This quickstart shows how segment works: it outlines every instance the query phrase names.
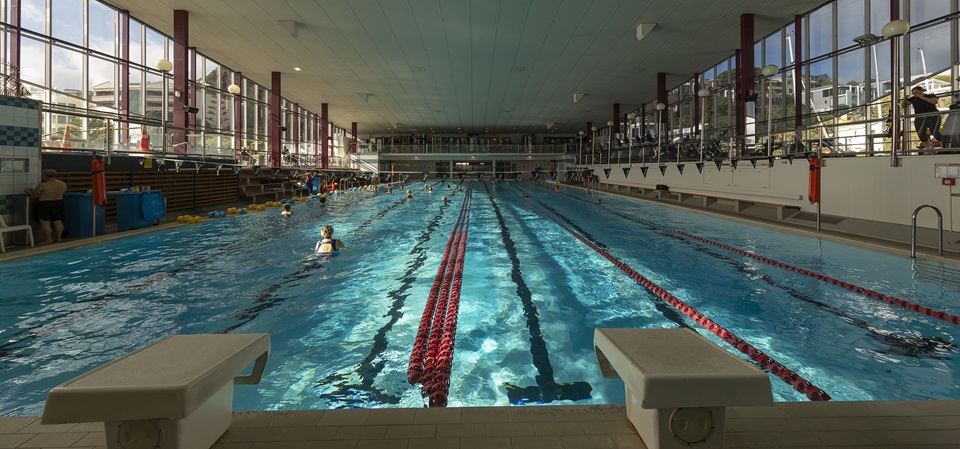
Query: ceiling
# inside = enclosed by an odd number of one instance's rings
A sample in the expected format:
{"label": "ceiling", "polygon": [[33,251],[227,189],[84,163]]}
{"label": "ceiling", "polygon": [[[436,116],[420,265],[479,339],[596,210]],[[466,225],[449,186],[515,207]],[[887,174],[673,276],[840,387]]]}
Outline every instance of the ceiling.
{"label": "ceiling", "polygon": [[[172,37],[174,9],[189,11],[189,45],[209,57],[269,88],[272,72],[282,72],[281,95],[316,113],[328,102],[330,120],[343,129],[358,121],[358,134],[427,133],[571,134],[585,129],[587,121],[604,124],[613,118],[613,103],[619,103],[624,114],[655,98],[656,73],[665,71],[668,89],[732,55],[739,44],[739,15],[753,12],[756,38],[761,38],[821,4],[823,0],[286,0],[108,0],[142,22]],[[636,30],[641,23],[656,23],[656,27],[639,41]],[[585,94],[576,104],[573,94]]]}

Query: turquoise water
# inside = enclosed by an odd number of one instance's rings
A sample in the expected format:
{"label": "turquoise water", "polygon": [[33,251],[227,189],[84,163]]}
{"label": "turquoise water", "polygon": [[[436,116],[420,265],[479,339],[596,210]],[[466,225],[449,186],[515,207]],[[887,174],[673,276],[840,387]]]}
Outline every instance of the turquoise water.
{"label": "turquoise water", "polygon": [[[538,403],[537,393],[559,383],[567,386],[551,404],[624,403],[622,381],[601,378],[592,343],[594,327],[688,327],[729,349],[723,342],[657,298],[556,223],[560,222],[840,400],[960,399],[960,364],[955,345],[960,327],[647,225],[652,221],[956,315],[960,313],[960,285],[948,275],[955,267],[928,262],[920,268],[911,260],[828,241],[822,241],[603,194],[602,206],[578,189],[559,193],[531,184],[508,185],[474,182],[449,406]],[[446,244],[460,208],[462,195],[437,184],[432,196],[413,183],[413,199],[361,190],[331,197],[325,206],[314,200],[294,205],[295,215],[283,219],[276,208],[0,265],[0,415],[38,415],[49,388],[170,333],[270,332],[273,350],[260,385],[235,387],[235,410],[269,410],[356,407],[422,407],[426,403],[417,387],[407,383],[407,365],[419,321]],[[331,224],[349,249],[323,260],[307,260],[323,224]],[[776,377],[770,376],[776,401],[807,400]]]}

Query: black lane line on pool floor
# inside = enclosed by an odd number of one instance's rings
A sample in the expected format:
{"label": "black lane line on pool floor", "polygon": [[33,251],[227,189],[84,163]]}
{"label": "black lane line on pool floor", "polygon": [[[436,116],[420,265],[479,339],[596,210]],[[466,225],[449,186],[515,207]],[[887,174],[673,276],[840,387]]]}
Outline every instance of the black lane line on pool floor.
{"label": "black lane line on pool floor", "polygon": [[[674,323],[678,328],[688,328],[692,329],[684,320],[683,316],[673,308],[661,301],[653,301],[654,308],[666,319]],[[556,210],[537,199],[536,203],[558,217],[576,230],[582,235],[600,248],[607,249],[607,246],[588,233],[571,220]]]}
{"label": "black lane line on pool floor", "polygon": [[[308,259],[305,266],[296,272],[280,276],[282,280],[267,287],[254,297],[255,305],[243,310],[232,312],[230,316],[241,321],[214,333],[220,334],[228,333],[252,321],[263,311],[283,302],[289,298],[281,297],[274,297],[274,293],[280,290],[283,286],[309,277],[309,272],[323,266],[320,262],[328,260],[329,256],[321,256],[314,259]],[[354,232],[368,227],[376,220],[381,219],[389,212],[406,203],[406,198],[401,198],[391,205],[366,220],[357,227]]]}
{"label": "black lane line on pool floor", "polygon": [[[770,275],[756,273],[750,270],[748,266],[732,258],[714,251],[710,248],[698,244],[694,241],[665,230],[650,226],[633,216],[602,206],[597,206],[607,212],[643,225],[655,232],[688,246],[697,251],[719,259],[742,273],[756,277],[773,287],[781,289],[794,298],[811,304],[838,317],[843,321],[866,331],[866,335],[888,346],[888,349],[874,350],[879,353],[918,358],[928,358],[940,360],[948,360],[953,359],[945,354],[959,351],[956,345],[939,337],[903,337],[893,332],[875,327],[865,321],[853,317],[825,303],[815,300],[810,296],[793,288],[780,283]],[[564,194],[565,196],[585,202],[587,201],[572,195]],[[543,207],[550,208],[539,201]]]}
{"label": "black lane line on pool floor", "polygon": [[509,401],[513,405],[536,403],[548,403],[559,400],[572,401],[591,399],[592,386],[588,382],[557,383],[554,377],[554,370],[550,361],[547,347],[540,327],[537,309],[532,300],[532,295],[523,278],[517,251],[504,218],[488,187],[484,185],[500,226],[502,242],[511,261],[511,277],[516,286],[516,292],[522,304],[530,335],[530,350],[535,368],[537,369],[536,386],[517,386],[510,383],[504,384]]}
{"label": "black lane line on pool floor", "polygon": [[769,368],[765,371],[779,378],[812,401],[829,401],[831,398],[829,394],[807,380],[795,371],[791,370],[743,339],[731,332],[671,293],[634,270],[621,260],[574,231],[532,203],[527,201],[529,206],[553,221],[558,226],[565,230],[590,248],[620,268],[625,274],[639,283],[658,298],[669,303],[699,324],[706,330],[721,338],[725,342],[758,363]]}
{"label": "black lane line on pool floor", "polygon": [[[393,301],[389,310],[384,316],[389,316],[390,320],[378,330],[373,339],[374,343],[369,354],[350,372],[332,373],[325,378],[316,382],[312,388],[316,389],[335,383],[339,383],[333,392],[321,394],[317,397],[324,399],[334,399],[346,404],[369,404],[372,399],[379,403],[399,404],[401,397],[383,392],[374,386],[375,380],[387,362],[381,358],[388,345],[386,335],[403,315],[401,310],[409,296],[407,292],[418,278],[417,274],[424,264],[428,256],[428,249],[426,245],[431,239],[433,233],[439,225],[446,209],[452,202],[441,203],[440,212],[427,225],[409,254],[416,256],[408,263],[406,272],[399,279],[402,285],[386,294]],[[356,384],[348,383],[355,374],[362,380]]]}

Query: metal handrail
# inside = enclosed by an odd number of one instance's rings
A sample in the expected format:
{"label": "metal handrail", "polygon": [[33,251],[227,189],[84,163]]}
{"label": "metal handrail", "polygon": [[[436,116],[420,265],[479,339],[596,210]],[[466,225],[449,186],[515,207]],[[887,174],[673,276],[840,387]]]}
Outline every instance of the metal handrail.
{"label": "metal handrail", "polygon": [[912,215],[912,226],[911,249],[911,258],[916,258],[916,251],[917,229],[916,222],[918,213],[925,208],[931,208],[936,212],[938,219],[938,254],[942,256],[943,254],[943,229],[942,225],[943,219],[941,211],[933,205],[925,204],[916,208]]}

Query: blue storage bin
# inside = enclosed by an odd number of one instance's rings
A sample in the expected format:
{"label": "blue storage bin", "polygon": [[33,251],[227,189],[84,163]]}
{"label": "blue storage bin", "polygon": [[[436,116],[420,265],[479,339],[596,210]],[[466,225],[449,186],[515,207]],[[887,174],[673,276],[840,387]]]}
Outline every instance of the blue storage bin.
{"label": "blue storage bin", "polygon": [[99,206],[93,206],[93,193],[73,192],[64,193],[64,218],[63,222],[65,231],[69,237],[89,237],[93,236],[92,232],[94,216],[96,220],[96,235],[104,235],[105,207]]}
{"label": "blue storage bin", "polygon": [[151,191],[149,192],[108,192],[108,196],[116,198],[117,227],[120,232],[132,229],[145,228],[155,225],[158,219],[165,217],[165,200],[160,191]]}

